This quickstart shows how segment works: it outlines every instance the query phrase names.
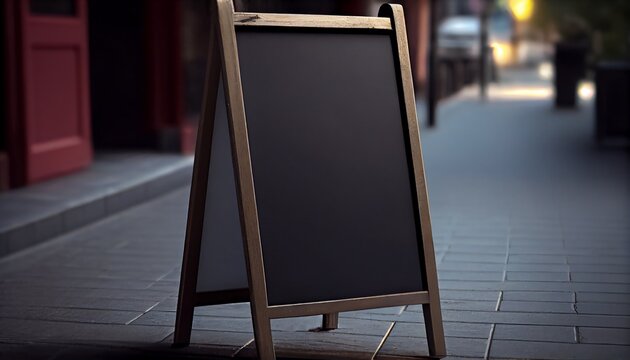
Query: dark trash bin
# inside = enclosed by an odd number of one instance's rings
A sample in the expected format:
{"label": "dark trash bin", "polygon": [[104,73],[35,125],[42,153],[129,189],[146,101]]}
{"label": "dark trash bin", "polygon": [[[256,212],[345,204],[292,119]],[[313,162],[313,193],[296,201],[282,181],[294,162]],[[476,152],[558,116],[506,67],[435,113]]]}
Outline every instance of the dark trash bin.
{"label": "dark trash bin", "polygon": [[571,108],[576,106],[577,100],[577,89],[579,80],[584,77],[586,68],[586,62],[587,46],[582,43],[561,42],[556,44],[555,49],[554,66],[555,80],[554,78],[555,92],[555,103],[556,107],[565,108]]}
{"label": "dark trash bin", "polygon": [[595,108],[596,124],[596,138],[599,143],[605,140],[621,140],[627,145],[630,141],[630,62],[601,62],[597,64],[595,71],[595,78],[596,104]]}

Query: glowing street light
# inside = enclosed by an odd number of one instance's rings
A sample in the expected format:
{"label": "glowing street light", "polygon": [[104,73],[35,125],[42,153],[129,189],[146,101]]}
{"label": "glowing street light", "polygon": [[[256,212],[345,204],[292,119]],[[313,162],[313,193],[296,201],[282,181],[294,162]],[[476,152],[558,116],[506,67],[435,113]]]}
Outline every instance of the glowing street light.
{"label": "glowing street light", "polygon": [[534,7],[534,0],[508,0],[508,6],[515,19],[519,21],[525,21],[529,19],[532,15]]}

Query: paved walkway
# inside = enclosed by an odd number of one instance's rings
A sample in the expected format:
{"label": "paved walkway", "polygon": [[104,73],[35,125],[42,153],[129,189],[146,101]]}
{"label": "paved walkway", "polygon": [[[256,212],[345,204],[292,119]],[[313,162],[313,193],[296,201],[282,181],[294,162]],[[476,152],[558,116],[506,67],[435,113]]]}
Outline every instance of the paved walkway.
{"label": "paved walkway", "polygon": [[190,182],[193,159],[189,156],[135,151],[115,152],[96,152],[94,161],[89,167],[75,173],[29,186],[0,193],[0,258],[63,234],[164,194]]}
{"label": "paved walkway", "polygon": [[[554,111],[546,94],[504,86],[492,93],[496,100],[483,104],[466,94],[446,103],[440,110],[439,128],[422,133],[430,193],[446,336],[449,358],[630,359],[630,163],[627,151],[594,147],[592,109],[588,105],[577,111]],[[161,198],[0,261],[0,359],[170,358],[253,357],[252,333],[247,304],[199,308],[196,313],[191,347],[170,349],[186,215],[187,189],[180,189]],[[273,321],[274,337],[278,354],[289,357],[301,351],[320,358],[372,358],[388,329],[394,327],[375,358],[390,359],[427,354],[419,306],[341,313],[340,329],[330,332],[308,332],[318,325],[318,317]]]}

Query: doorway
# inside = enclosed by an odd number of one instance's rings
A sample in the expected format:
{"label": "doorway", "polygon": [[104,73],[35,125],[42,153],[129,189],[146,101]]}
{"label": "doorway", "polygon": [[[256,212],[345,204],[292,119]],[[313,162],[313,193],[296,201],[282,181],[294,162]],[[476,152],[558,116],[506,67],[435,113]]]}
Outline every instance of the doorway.
{"label": "doorway", "polygon": [[153,146],[146,112],[147,94],[145,34],[145,1],[89,1],[90,80],[92,108],[93,143],[96,150],[146,149]]}

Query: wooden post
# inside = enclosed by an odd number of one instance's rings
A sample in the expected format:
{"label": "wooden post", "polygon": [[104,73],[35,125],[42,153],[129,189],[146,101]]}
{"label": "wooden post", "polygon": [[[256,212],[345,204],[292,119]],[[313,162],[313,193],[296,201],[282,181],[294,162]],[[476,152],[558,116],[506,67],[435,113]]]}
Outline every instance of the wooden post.
{"label": "wooden post", "polygon": [[438,50],[437,35],[437,0],[430,0],[429,5],[429,9],[430,13],[429,18],[429,39],[428,62],[428,73],[427,102],[427,118],[429,127],[434,127],[436,123],[437,91],[437,78],[438,74],[437,63],[437,54]]}
{"label": "wooden post", "polygon": [[487,96],[488,70],[488,19],[490,7],[489,1],[485,0],[482,0],[482,7],[480,15],[480,38],[479,47],[480,45],[479,54],[480,52],[479,61],[479,86],[480,96],[482,100],[486,100]]}
{"label": "wooden post", "polygon": [[338,328],[338,322],[339,314],[337,313],[329,313],[327,314],[323,314],[321,330],[333,330]]}

